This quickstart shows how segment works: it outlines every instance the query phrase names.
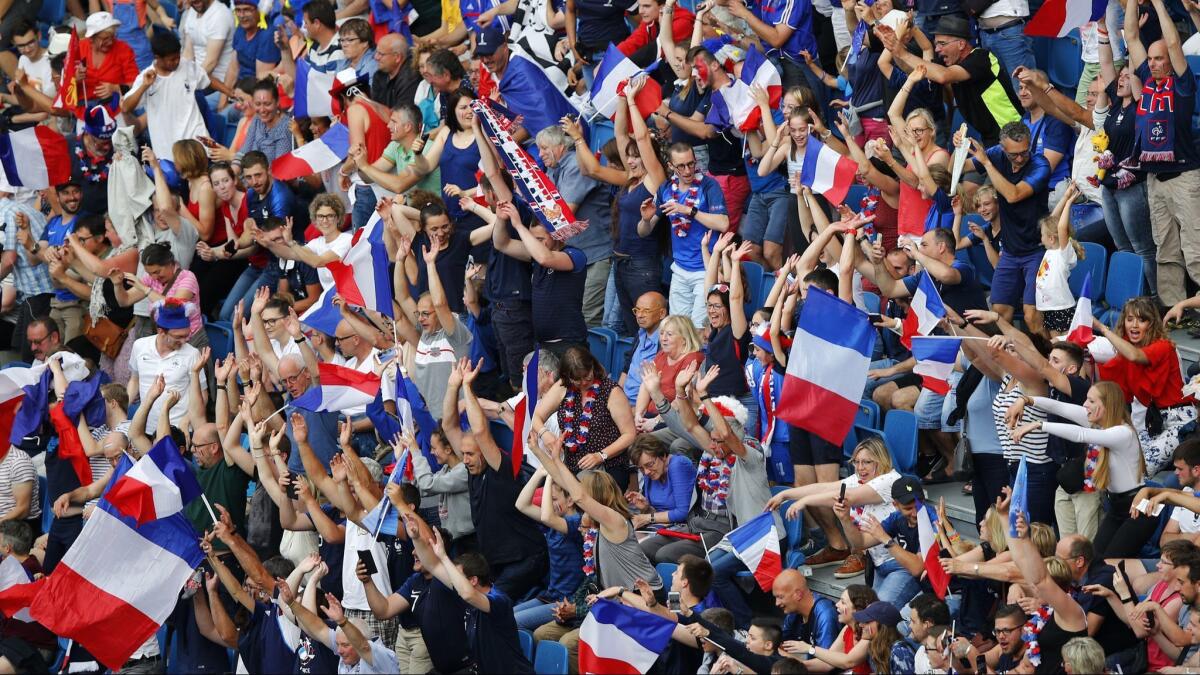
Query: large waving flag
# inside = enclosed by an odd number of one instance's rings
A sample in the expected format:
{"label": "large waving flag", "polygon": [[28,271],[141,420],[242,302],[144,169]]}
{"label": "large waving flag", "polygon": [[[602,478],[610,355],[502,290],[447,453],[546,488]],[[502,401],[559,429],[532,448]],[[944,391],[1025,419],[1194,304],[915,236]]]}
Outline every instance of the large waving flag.
{"label": "large waving flag", "polygon": [[832,443],[841,444],[853,425],[876,337],[876,333],[865,312],[820,289],[810,287],[802,312],[785,374],[782,395],[776,412],[779,419],[811,432]]}
{"label": "large waving flag", "polygon": [[935,593],[939,599],[944,599],[950,582],[949,574],[942,567],[939,560],[940,556],[940,545],[936,535],[936,530],[926,505],[917,501],[918,531],[921,553],[928,579]]}
{"label": "large waving flag", "polygon": [[948,380],[953,371],[961,343],[961,339],[952,337],[913,336],[911,340],[911,350],[916,363],[912,372],[924,376],[923,385],[942,396],[950,391]]}
{"label": "large waving flag", "polygon": [[1024,31],[1026,35],[1056,38],[1064,37],[1072,30],[1092,21],[1096,21],[1104,16],[1109,0],[1047,0],[1028,22]]}
{"label": "large waving flag", "polygon": [[40,590],[44,578],[34,581],[18,560],[14,556],[8,555],[0,563],[0,612],[6,616],[24,622],[29,623],[34,621],[28,609],[33,599]]}
{"label": "large waving flag", "polygon": [[348,408],[370,404],[375,399],[380,387],[380,377],[372,373],[363,373],[353,369],[323,362],[318,364],[320,383],[294,399],[291,405],[310,411],[340,412]]}
{"label": "large waving flag", "polygon": [[159,442],[110,488],[106,498],[120,513],[134,519],[138,525],[168,517],[183,510],[191,501],[201,496],[202,490],[190,466],[184,459],[176,442],[168,436]]}
{"label": "large waving flag", "polygon": [[342,259],[328,264],[326,268],[333,276],[337,293],[351,305],[363,307],[389,317],[394,316],[393,301],[393,292],[389,267],[390,262],[383,238],[384,225],[378,213],[374,213],[366,225],[354,233],[351,246]]}
{"label": "large waving flag", "polygon": [[801,183],[816,193],[823,195],[830,204],[836,206],[843,203],[849,190],[855,179],[857,168],[856,164],[833,149],[810,136],[806,143],[801,172]]}
{"label": "large waving flag", "polygon": [[930,274],[926,271],[919,275],[918,286],[911,296],[909,310],[903,322],[901,340],[906,346],[910,346],[914,335],[929,335],[946,315],[946,309]]}
{"label": "large waving flag", "polygon": [[[751,45],[746,54],[741,73],[740,78],[750,86],[758,86],[765,90],[769,99],[769,108],[777,109],[783,94],[780,71],[763,54],[756,46]],[[762,122],[760,109],[756,106],[749,113],[742,128],[746,130],[752,130],[758,128]]]}
{"label": "large waving flag", "polygon": [[337,286],[331,286],[323,291],[317,302],[313,303],[299,318],[300,322],[327,335],[334,336],[338,325],[342,320],[340,310],[334,305],[333,300],[337,295]]}
{"label": "large waving flag", "polygon": [[1024,514],[1027,523],[1031,523],[1028,508],[1028,471],[1026,458],[1022,456],[1018,469],[1013,481],[1009,510],[1009,536],[1016,537],[1017,533],[1016,525],[1018,514]]}
{"label": "large waving flag", "polygon": [[[595,77],[591,92],[591,99],[599,115],[614,119],[621,99],[624,95],[624,88],[631,79],[646,73],[649,69],[641,69],[611,43],[595,72]],[[658,109],[663,100],[662,90],[658,82],[651,78],[647,78],[646,83],[634,98],[640,115],[645,118]]]}
{"label": "large waving flag", "polygon": [[[140,525],[134,519],[124,515],[104,498],[85,523],[83,530],[54,571],[45,581],[29,608],[32,618],[59,636],[76,640],[109,669],[118,670],[175,610],[180,590],[204,557],[198,545],[199,535],[182,512]],[[111,485],[115,485],[133,466],[133,461],[123,456],[115,470]]]}
{"label": "large waving flag", "polygon": [[93,478],[89,459],[82,445],[77,422],[72,422],[65,412],[65,402],[59,402],[50,409],[50,420],[59,438],[58,454],[59,460],[66,460],[72,468],[78,480],[81,487],[91,484]]}
{"label": "large waving flag", "polygon": [[599,599],[592,606],[579,631],[578,658],[578,670],[582,673],[608,674],[623,673],[639,674],[646,673],[669,644],[676,624],[661,617],[605,599]]}
{"label": "large waving flag", "polygon": [[67,181],[71,174],[71,163],[66,138],[48,126],[39,125],[19,130],[0,133],[0,165],[5,181],[10,185],[39,190],[58,185]]}
{"label": "large waving flag", "polygon": [[[569,115],[577,115],[578,111],[549,78],[540,66],[519,53],[513,53],[498,85],[500,96],[507,109],[523,117],[522,125],[532,137],[543,129],[558,125],[562,117]],[[585,135],[587,134],[586,121],[581,120]]]}
{"label": "large waving flag", "polygon": [[538,394],[539,350],[535,349],[532,357],[526,368],[523,380],[523,390],[517,402],[513,407],[514,414],[513,425],[513,445],[511,451],[511,461],[515,478],[519,475],[524,459],[526,437],[532,428],[532,416],[537,404]]}
{"label": "large waving flag", "polygon": [[333,70],[326,72],[314,69],[306,59],[301,59],[296,62],[295,84],[293,95],[294,99],[293,116],[297,118],[326,117],[332,116],[332,102],[330,92],[333,86],[337,71]]}
{"label": "large waving flag", "polygon": [[1084,347],[1094,340],[1092,305],[1090,297],[1090,289],[1091,277],[1090,272],[1086,275],[1082,285],[1070,326],[1066,338],[1069,341]]}
{"label": "large waving flag", "polygon": [[719,128],[732,127],[740,133],[756,129],[762,124],[761,111],[751,95],[751,86],[758,85],[767,91],[772,108],[777,107],[782,94],[781,76],[773,64],[767,60],[757,48],[752,46],[747,52],[740,78],[732,81],[729,85],[715,91],[711,99],[712,104],[706,120]]}
{"label": "large waving flag", "polygon": [[774,580],[782,571],[782,561],[780,550],[778,533],[776,532],[773,512],[764,512],[730,532],[726,536],[733,548],[735,554],[753,574],[761,589],[767,592],[771,590]]}
{"label": "large waving flag", "polygon": [[319,173],[340,164],[347,156],[349,148],[349,136],[347,127],[340,123],[335,123],[319,138],[277,158],[271,163],[271,173],[277,180],[289,180]]}

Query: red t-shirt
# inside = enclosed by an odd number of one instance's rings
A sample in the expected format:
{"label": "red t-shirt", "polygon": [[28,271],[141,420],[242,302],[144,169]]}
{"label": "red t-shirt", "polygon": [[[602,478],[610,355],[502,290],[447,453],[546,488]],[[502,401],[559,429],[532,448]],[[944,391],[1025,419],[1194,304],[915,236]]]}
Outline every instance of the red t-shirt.
{"label": "red t-shirt", "polygon": [[87,86],[86,99],[92,100],[97,98],[95,87],[102,83],[107,83],[128,86],[132,85],[139,73],[133,50],[125,42],[115,39],[111,48],[100,65],[95,64],[91,41],[86,39],[79,42],[81,59],[87,70]]}
{"label": "red t-shirt", "polygon": [[[657,39],[659,28],[658,24],[650,25],[646,23],[642,23],[634,30],[630,36],[616,46],[626,56],[631,56],[640,49]],[[672,19],[672,36],[676,43],[686,43],[690,41],[693,30],[695,15],[684,8],[676,5]]]}
{"label": "red t-shirt", "polygon": [[[691,363],[702,364],[704,357],[703,353],[697,351],[686,355],[674,364],[669,364],[666,353],[660,351],[655,357],[653,362],[658,369],[661,380],[661,390],[664,397],[670,400],[675,398],[676,394],[675,380],[678,373]],[[655,414],[657,410],[652,401],[647,409],[647,414]]]}
{"label": "red t-shirt", "polygon": [[1182,394],[1183,381],[1175,345],[1167,339],[1161,338],[1142,348],[1150,363],[1143,366],[1118,355],[1107,363],[1098,365],[1101,379],[1110,380],[1119,385],[1129,402],[1135,399],[1147,406],[1153,404],[1160,408],[1166,408],[1194,401]]}

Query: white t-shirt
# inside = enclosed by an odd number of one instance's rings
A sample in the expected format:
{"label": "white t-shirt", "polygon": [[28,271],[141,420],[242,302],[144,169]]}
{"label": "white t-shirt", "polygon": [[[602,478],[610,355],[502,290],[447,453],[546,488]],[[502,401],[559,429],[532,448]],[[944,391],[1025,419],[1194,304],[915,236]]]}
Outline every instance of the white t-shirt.
{"label": "white t-shirt", "polygon": [[52,97],[56,96],[57,90],[53,80],[51,66],[51,59],[47,52],[43,51],[42,56],[38,61],[33,61],[23,54],[19,57],[18,68],[28,75],[30,85],[38,87],[43,94]]}
{"label": "white t-shirt", "polygon": [[[850,510],[856,525],[863,516],[870,516],[881,522],[895,511],[891,492],[893,483],[901,477],[899,473],[894,470],[888,473],[875,477],[864,484],[878,493],[882,501],[878,504],[851,507]],[[877,567],[893,557],[887,551],[887,546],[877,545],[868,549],[874,563]],[[841,481],[847,486],[847,491],[864,485],[856,474],[852,474]]]}
{"label": "white t-shirt", "polygon": [[[140,100],[146,111],[148,128],[154,153],[160,158],[169,159],[173,156],[171,150],[175,142],[207,135],[207,129],[195,98],[196,91],[206,89],[210,83],[209,77],[197,63],[181,59],[178,69],[168,75],[159,75]],[[138,75],[131,88],[135,91],[142,86],[147,70]]]}
{"label": "white t-shirt", "polygon": [[393,589],[387,564],[387,546],[385,542],[375,540],[372,533],[347,520],[346,524],[342,576],[344,595],[341,602],[345,608],[370,611],[362,581],[358,580],[355,570],[359,559],[357,551],[370,550],[378,573],[372,575],[372,580],[385,598],[391,594]]}
{"label": "white t-shirt", "polygon": [[1093,142],[1097,132],[1091,128],[1076,123],[1075,128],[1077,135],[1072,162],[1071,179],[1087,200],[1094,204],[1099,204],[1101,200],[1101,192],[1099,186],[1093,186],[1087,178],[1097,175],[1099,155],[1096,151]]}
{"label": "white t-shirt", "polygon": [[1070,273],[1077,263],[1077,256],[1073,246],[1069,244],[1063,248],[1047,250],[1038,269],[1036,280],[1036,307],[1039,311],[1072,309],[1075,305],[1075,299],[1069,285]]}
{"label": "white t-shirt", "polygon": [[[1178,523],[1181,533],[1190,534],[1200,532],[1200,513],[1195,512],[1177,505],[1172,512],[1171,520]],[[1185,493],[1194,495],[1194,491],[1184,488]]]}
{"label": "white t-shirt", "polygon": [[[159,353],[156,345],[157,335],[151,335],[135,341],[130,353],[130,372],[138,377],[139,398],[144,401],[158,376],[162,375],[165,379],[166,391],[179,390],[181,395],[179,402],[171,409],[170,422],[178,427],[187,416],[190,398],[190,370],[200,357],[200,351],[186,343],[178,350],[164,356]],[[145,430],[152,436],[156,431],[161,408],[165,400],[165,394],[157,399],[150,411]],[[202,391],[206,384],[206,375],[201,371],[200,380]]]}
{"label": "white t-shirt", "polygon": [[[330,251],[335,252],[339,258],[344,257],[351,247],[352,234],[348,232],[343,232],[331,242],[326,241],[323,236],[315,238],[304,246],[319,256]],[[327,267],[317,267],[318,278],[324,291],[334,286],[334,279]]]}
{"label": "white t-shirt", "polygon": [[[400,672],[396,653],[383,645],[380,639],[377,637],[369,641],[372,664],[360,655],[359,661],[353,666],[349,665],[339,659],[338,674],[359,674],[396,673]],[[332,652],[337,653],[336,629],[329,627],[326,639],[326,645]]]}
{"label": "white t-shirt", "polygon": [[180,35],[186,40],[191,40],[195,62],[202,65],[207,57],[208,42],[214,40],[223,40],[221,54],[211,75],[220,81],[224,80],[234,56],[233,39],[236,23],[232,10],[222,2],[214,0],[203,15],[198,15],[195,9],[190,8],[185,11],[180,22]]}

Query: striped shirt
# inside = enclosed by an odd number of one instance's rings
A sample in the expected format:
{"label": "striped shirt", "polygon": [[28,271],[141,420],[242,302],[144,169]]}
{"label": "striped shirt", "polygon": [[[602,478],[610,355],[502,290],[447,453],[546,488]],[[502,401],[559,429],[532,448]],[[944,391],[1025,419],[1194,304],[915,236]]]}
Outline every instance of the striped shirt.
{"label": "striped shirt", "polygon": [[241,152],[260,151],[265,154],[269,162],[273,162],[276,158],[293,150],[294,140],[290,130],[290,117],[286,114],[282,114],[273,127],[268,127],[258,116],[254,117],[250,123]]}
{"label": "striped shirt", "polygon": [[17,502],[13,494],[13,487],[18,484],[32,483],[32,493],[26,520],[40,517],[42,509],[37,480],[37,475],[31,459],[27,453],[18,447],[13,445],[0,463],[0,514],[7,513],[15,507]]}
{"label": "striped shirt", "polygon": [[[1024,396],[1019,384],[1015,384],[1009,389],[1012,376],[1006,374],[999,393],[993,398],[992,410],[996,428],[1005,460],[1009,462],[1017,462],[1024,458],[1034,464],[1046,464],[1052,461],[1046,451],[1049,435],[1045,432],[1040,430],[1027,433],[1018,444],[1014,441],[1012,433],[1005,420],[1005,416],[1012,405]],[[1018,427],[1034,422],[1046,422],[1047,412],[1027,404],[1018,423]]]}
{"label": "striped shirt", "polygon": [[47,266],[29,254],[17,241],[17,230],[16,213],[21,212],[26,214],[30,227],[30,233],[34,241],[42,240],[47,223],[45,216],[35,209],[10,197],[6,199],[0,199],[0,230],[3,234],[2,240],[3,250],[15,252],[17,257],[13,270],[15,285],[22,299],[39,294],[48,294],[54,292]]}

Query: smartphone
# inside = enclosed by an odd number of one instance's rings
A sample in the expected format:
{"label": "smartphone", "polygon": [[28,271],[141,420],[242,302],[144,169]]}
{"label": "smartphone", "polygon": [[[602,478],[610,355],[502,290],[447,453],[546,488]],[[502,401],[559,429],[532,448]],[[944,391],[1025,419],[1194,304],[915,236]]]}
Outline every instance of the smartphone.
{"label": "smartphone", "polygon": [[1156,614],[1153,612],[1148,612],[1146,615],[1146,619],[1149,629],[1154,630],[1156,623]]}
{"label": "smartphone", "polygon": [[229,239],[224,246],[227,253],[231,255],[237,252],[237,241],[233,239]]}
{"label": "smartphone", "polygon": [[873,325],[883,321],[883,315],[878,313],[869,313],[869,320]]}
{"label": "smartphone", "polygon": [[986,658],[983,654],[979,654],[976,658],[976,673],[987,673],[987,665]]}
{"label": "smartphone", "polygon": [[298,500],[297,483],[299,478],[297,474],[289,472],[288,476],[289,478],[289,482],[287,486],[286,494],[290,500]]}
{"label": "smartphone", "polygon": [[672,591],[668,593],[668,609],[672,612],[677,613],[681,612],[681,606],[680,593]]}
{"label": "smartphone", "polygon": [[842,483],[840,486],[838,501],[840,503],[844,503],[847,487],[846,483]]}
{"label": "smartphone", "polygon": [[125,290],[130,290],[134,288],[134,283],[128,279],[123,280],[123,286]]}
{"label": "smartphone", "polygon": [[374,575],[378,573],[378,568],[372,554],[369,550],[358,550],[357,555],[359,560],[363,565],[369,575]]}

